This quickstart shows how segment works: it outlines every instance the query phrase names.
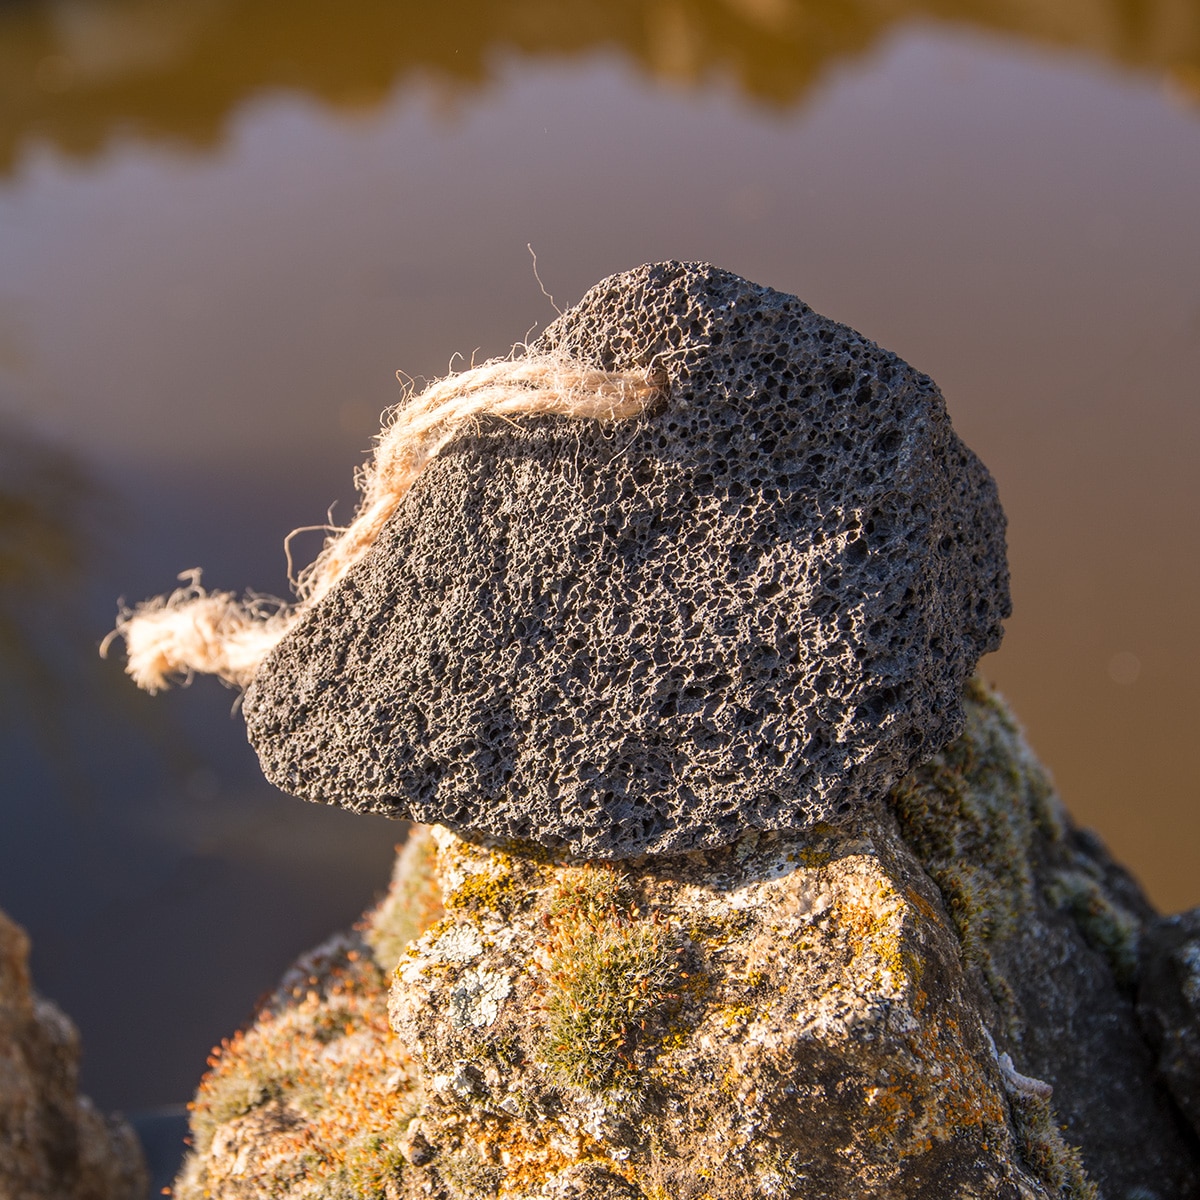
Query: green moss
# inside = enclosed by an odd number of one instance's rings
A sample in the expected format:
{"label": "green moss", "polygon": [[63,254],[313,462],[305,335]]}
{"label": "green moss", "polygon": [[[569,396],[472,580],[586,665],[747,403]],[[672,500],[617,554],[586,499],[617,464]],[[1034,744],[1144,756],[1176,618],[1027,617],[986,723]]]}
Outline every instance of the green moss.
{"label": "green moss", "polygon": [[[959,935],[964,960],[979,967],[1015,1038],[1021,1026],[1011,987],[993,958],[992,943],[1018,934],[1022,922],[1038,909],[1034,862],[1064,853],[1067,819],[1043,770],[1026,748],[1018,727],[1001,700],[978,680],[972,680],[965,695],[966,726],[961,736],[895,787],[891,799],[903,835],[938,886]],[[1062,1138],[1050,1100],[1036,1096],[1010,1096],[1012,1117],[1026,1162],[1051,1193],[1066,1200],[1095,1200],[1097,1189],[1087,1178],[1080,1152]],[[1107,953],[1119,978],[1136,965],[1137,921],[1108,900],[1099,884],[1081,871],[1058,871],[1047,889],[1049,900],[1072,913],[1085,937]]]}
{"label": "green moss", "polygon": [[545,948],[549,957],[545,1029],[538,1047],[538,1056],[558,1083],[591,1091],[601,1091],[626,1081],[635,1066],[634,1050],[667,1032],[663,1019],[671,1002],[678,1000],[683,982],[677,940],[667,926],[638,914],[626,877],[610,867],[590,865],[563,869],[547,905],[547,921],[553,933]]}
{"label": "green moss", "polygon": [[1117,981],[1128,988],[1136,981],[1141,925],[1137,917],[1112,901],[1105,893],[1099,882],[1082,870],[1063,870],[1056,873],[1046,887],[1047,898],[1056,906],[1069,912],[1089,945],[1106,957]]}
{"label": "green moss", "polygon": [[902,782],[893,792],[893,802],[905,836],[941,889],[961,935],[965,956],[977,960],[987,941],[1014,931],[1016,915],[1032,901],[1032,872],[1029,855],[1035,827],[1027,795],[1027,782],[1016,768],[1011,740],[1015,733],[993,702],[981,703],[977,693],[968,697],[966,727],[962,736]]}
{"label": "green moss", "polygon": [[1017,726],[1000,699],[975,679],[966,691],[966,727],[961,737],[895,787],[891,798],[904,837],[938,886],[958,930],[965,960],[980,966],[994,993],[1011,1017],[1008,985],[994,968],[988,943],[1014,934],[1026,914],[1036,909],[1033,860],[1039,854],[1046,864],[1065,857],[1074,865],[1055,867],[1045,888],[1045,900],[1070,914],[1087,943],[1106,956],[1118,982],[1128,986],[1136,979],[1140,919],[1110,898],[1103,885],[1068,848],[1068,820],[1046,776],[1024,744]]}
{"label": "green moss", "polygon": [[521,1066],[525,1060],[525,1053],[521,1039],[514,1034],[488,1037],[483,1050],[503,1073],[507,1073]]}
{"label": "green moss", "polygon": [[1098,1200],[1099,1192],[1095,1184],[1088,1179],[1079,1150],[1066,1142],[1061,1135],[1050,1100],[1041,1097],[1029,1096],[1012,1099],[1012,1111],[1023,1156],[1027,1164],[1052,1194],[1066,1200]]}
{"label": "green moss", "polygon": [[633,905],[633,898],[628,877],[609,865],[590,865],[564,868],[559,874],[548,907],[550,917],[559,920],[594,918],[613,913],[627,913]]}
{"label": "green moss", "polygon": [[[268,1005],[253,1026],[227,1040],[210,1056],[209,1069],[191,1106],[192,1149],[176,1193],[183,1200],[200,1200],[208,1194],[207,1167],[215,1132],[238,1119],[262,1111],[262,1120],[243,1132],[248,1157],[246,1183],[256,1195],[293,1195],[300,1180],[308,1200],[380,1200],[397,1194],[395,1184],[402,1169],[398,1142],[416,1107],[410,1061],[388,1027],[387,978],[370,955],[348,946],[340,959],[320,964],[301,986],[290,988],[288,1003]],[[337,1041],[353,1033],[353,1049],[337,1047]]]}
{"label": "green moss", "polygon": [[342,1007],[331,1007],[315,1016],[309,1026],[310,1036],[319,1043],[326,1044],[352,1033],[363,1024],[359,1015]]}
{"label": "green moss", "polygon": [[962,735],[892,789],[891,801],[905,839],[938,887],[958,933],[964,960],[979,968],[1007,1019],[1010,1033],[1017,1036],[1021,1025],[1011,988],[992,958],[992,944],[1018,932],[1023,916],[1036,907],[1032,856],[1035,840],[1050,830],[1061,837],[1061,826],[1055,824],[1053,795],[1042,771],[1024,748],[1018,728],[1001,701],[978,680],[972,680],[965,696],[966,725]]}
{"label": "green moss", "polygon": [[438,1172],[454,1200],[479,1200],[483,1197],[497,1196],[504,1174],[503,1170],[484,1162],[469,1145],[464,1145],[456,1150],[441,1153],[437,1161]]}
{"label": "green moss", "polygon": [[217,1077],[205,1096],[203,1105],[192,1105],[190,1132],[194,1153],[200,1156],[207,1153],[217,1129],[225,1123],[244,1116],[255,1109],[283,1095],[282,1083],[266,1073],[253,1070],[253,1064],[248,1063]]}
{"label": "green moss", "polygon": [[601,925],[576,927],[560,937],[551,957],[546,1032],[538,1055],[560,1082],[591,1091],[603,1090],[634,1067],[632,1053],[648,1023],[674,995],[679,982],[678,956],[667,928],[652,922],[615,920]]}
{"label": "green moss", "polygon": [[411,943],[442,916],[442,900],[437,878],[437,848],[428,828],[417,826],[413,830],[398,857],[388,893],[382,902],[366,919],[361,933],[370,947],[380,970],[389,974]]}
{"label": "green moss", "polygon": [[347,1148],[345,1164],[325,1186],[323,1200],[340,1200],[343,1191],[348,1200],[384,1200],[396,1190],[407,1164],[400,1149],[400,1139],[412,1114],[407,1111],[401,1120],[385,1131],[375,1132],[362,1137]]}

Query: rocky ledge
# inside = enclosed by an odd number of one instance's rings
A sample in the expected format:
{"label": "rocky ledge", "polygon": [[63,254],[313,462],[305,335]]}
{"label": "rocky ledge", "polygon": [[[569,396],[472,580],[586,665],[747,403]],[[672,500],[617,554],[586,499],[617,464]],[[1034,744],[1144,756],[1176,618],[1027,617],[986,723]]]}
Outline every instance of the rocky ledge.
{"label": "rocky ledge", "polygon": [[[193,1104],[193,1151],[176,1190],[179,1200],[382,1197],[630,1200],[1069,1197],[1172,1200],[1196,1195],[1195,1068],[1177,1046],[1197,1044],[1195,1006],[1183,1017],[1148,943],[1159,926],[1138,888],[1093,838],[1075,829],[1001,701],[976,681],[967,690],[965,733],[894,788],[881,812],[866,811],[851,830],[749,834],[729,848],[612,864],[552,857],[527,847],[469,842],[443,829],[417,829],[400,859],[390,897],[358,930],[301,962],[252,1027],[222,1047]],[[1161,1076],[1136,1011],[1139,984],[1153,988],[1171,1073]],[[1180,956],[1180,935],[1161,954]]]}

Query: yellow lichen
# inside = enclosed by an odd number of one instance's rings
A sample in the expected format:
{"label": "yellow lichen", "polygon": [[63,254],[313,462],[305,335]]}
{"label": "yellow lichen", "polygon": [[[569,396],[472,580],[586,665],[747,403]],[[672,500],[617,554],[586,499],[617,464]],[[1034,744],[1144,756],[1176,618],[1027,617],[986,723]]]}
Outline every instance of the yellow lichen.
{"label": "yellow lichen", "polygon": [[830,910],[830,918],[839,932],[839,936],[855,959],[868,955],[873,961],[868,979],[872,986],[882,989],[902,987],[912,968],[912,963],[903,956],[903,900],[888,882],[880,877],[871,893],[864,895],[857,890],[839,899]]}
{"label": "yellow lichen", "polygon": [[554,1175],[573,1164],[592,1161],[602,1163],[609,1169],[613,1168],[602,1144],[583,1130],[568,1135],[555,1123],[523,1121],[495,1113],[479,1113],[464,1125],[462,1143],[471,1145],[481,1160],[496,1167],[496,1195],[501,1198],[522,1196],[538,1188]]}
{"label": "yellow lichen", "polygon": [[756,1006],[746,1004],[730,1006],[720,1011],[719,1017],[726,1029],[731,1029],[735,1026],[743,1024],[753,1020],[758,1013]]}
{"label": "yellow lichen", "polygon": [[511,870],[506,863],[500,862],[496,871],[475,871],[468,874],[461,884],[445,899],[445,905],[448,910],[488,911],[507,918],[521,898]]}

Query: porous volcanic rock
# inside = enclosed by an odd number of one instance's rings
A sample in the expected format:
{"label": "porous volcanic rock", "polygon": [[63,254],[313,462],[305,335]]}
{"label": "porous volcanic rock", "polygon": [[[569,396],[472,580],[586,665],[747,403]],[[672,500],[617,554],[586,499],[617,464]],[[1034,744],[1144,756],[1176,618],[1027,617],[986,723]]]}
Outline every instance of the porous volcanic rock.
{"label": "porous volcanic rock", "polygon": [[33,992],[28,969],[29,941],[23,930],[0,911],[0,1200],[145,1200],[149,1180],[134,1131],[119,1117],[103,1115],[76,1089],[80,1039],[72,1023],[56,1006]]}
{"label": "porous volcanic rock", "polygon": [[1140,942],[1155,918],[1138,889],[1093,839],[1074,828],[1001,701],[974,682],[967,693],[964,734],[894,788],[887,804],[860,807],[848,826],[804,833],[749,833],[731,847],[608,865],[467,842],[444,829],[418,834],[390,894],[362,932],[386,963],[399,938],[433,919],[436,889],[446,912],[403,952],[390,984],[391,1038],[382,1015],[387,978],[359,947],[305,962],[255,1025],[226,1046],[194,1104],[194,1151],[176,1193],[180,1200],[339,1200],[347,1194],[377,1200],[903,1200],[1197,1200],[1197,1146],[1155,1067],[1134,1012]]}
{"label": "porous volcanic rock", "polygon": [[245,699],[247,725],[267,777],[287,792],[311,799],[609,859],[727,845],[753,830],[799,831],[842,819],[955,737],[962,728],[961,690],[980,655],[997,647],[1009,605],[1003,516],[990,475],[954,433],[936,385],[900,359],[796,300],[701,263],[643,266],[601,283],[529,348],[615,369],[663,368],[669,381],[664,405],[627,426],[541,416],[516,423],[484,419],[433,460],[379,537],[371,553],[286,637],[261,667]]}

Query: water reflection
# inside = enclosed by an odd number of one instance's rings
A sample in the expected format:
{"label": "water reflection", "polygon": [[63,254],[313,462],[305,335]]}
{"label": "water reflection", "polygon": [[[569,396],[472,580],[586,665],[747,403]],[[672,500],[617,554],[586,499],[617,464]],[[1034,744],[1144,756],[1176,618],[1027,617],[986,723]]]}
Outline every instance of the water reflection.
{"label": "water reflection", "polygon": [[[27,759],[31,755],[78,816],[107,791],[94,741],[117,735],[128,761],[148,752],[169,778],[183,780],[203,769],[204,757],[189,743],[185,732],[141,696],[132,695],[115,664],[103,664],[96,655],[96,598],[107,576],[102,562],[114,548],[112,530],[129,526],[126,506],[71,449],[53,443],[0,412],[0,717],[3,721],[0,745]],[[6,761],[9,783],[22,772]],[[11,803],[19,787],[4,797]]]}
{"label": "water reflection", "polygon": [[68,453],[55,449],[10,420],[0,420],[0,715],[8,725],[21,724],[39,742],[46,757],[75,795],[81,792],[83,774],[78,769],[62,715],[81,647],[87,644],[80,619],[80,601],[96,527],[96,507],[102,496],[81,465]]}
{"label": "water reflection", "polygon": [[405,79],[422,78],[449,96],[486,85],[506,56],[562,58],[616,51],[654,79],[689,84],[728,79],[744,97],[769,105],[794,105],[836,63],[872,48],[903,23],[957,24],[1095,56],[1115,65],[1164,73],[1182,96],[1200,97],[1200,5],[1194,0],[1085,0],[1069,5],[1016,4],[1009,0],[892,0],[879,3],[814,0],[469,0],[443,4],[365,0],[349,11],[318,0],[295,0],[283,15],[271,0],[18,0],[0,9],[0,170],[9,170],[28,139],[45,136],[69,154],[91,154],[125,131],[207,145],[219,140],[231,113],[251,94],[268,88],[302,91],[340,108],[374,107]]}
{"label": "water reflection", "polygon": [[[85,1026],[87,1088],[101,1103],[142,1107],[188,1095],[212,1041],[231,1030],[292,954],[350,920],[383,882],[397,827],[289,800],[265,787],[227,693],[212,681],[150,701],[94,655],[120,594],[136,601],[200,563],[211,586],[284,593],[282,537],[344,497],[382,408],[398,399],[394,369],[440,375],[454,352],[500,353],[552,314],[531,273],[526,242],[537,247],[542,277],[564,305],[605,274],[653,259],[702,257],[792,293],[895,350],[943,385],[957,426],[995,473],[1008,511],[1017,613],[986,671],[1009,693],[1077,816],[1103,832],[1167,908],[1197,903],[1198,805],[1187,749],[1196,725],[1200,646],[1189,636],[1200,587],[1194,352],[1200,347],[1200,121],[1166,102],[1154,73],[1195,68],[1199,4],[1182,3],[799,5],[788,0],[397,6],[366,2],[338,11],[233,0],[0,2],[0,173],[0,250],[0,408],[23,415],[0,456],[4,720],[0,721],[0,903],[32,930],[38,981]],[[74,793],[59,776],[69,752],[80,765]],[[170,151],[219,141],[212,154]],[[1029,53],[1031,42],[1078,53]]]}

